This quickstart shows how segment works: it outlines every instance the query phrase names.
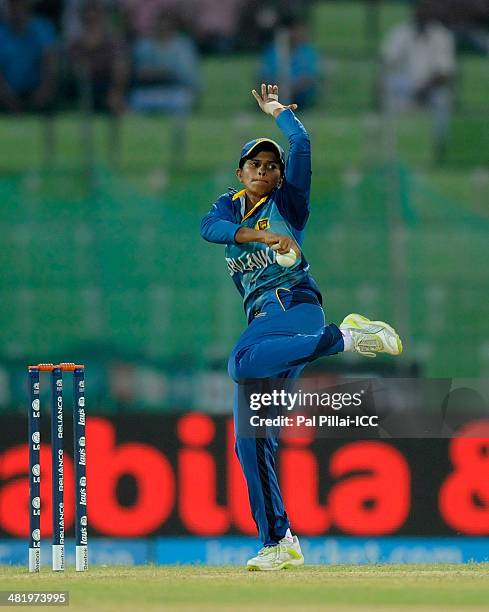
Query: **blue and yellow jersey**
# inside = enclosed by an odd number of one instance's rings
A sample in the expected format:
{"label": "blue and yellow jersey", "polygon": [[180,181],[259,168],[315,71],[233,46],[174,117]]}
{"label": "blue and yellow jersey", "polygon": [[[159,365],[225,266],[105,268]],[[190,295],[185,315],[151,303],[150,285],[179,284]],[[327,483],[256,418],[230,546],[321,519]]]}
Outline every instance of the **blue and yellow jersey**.
{"label": "blue and yellow jersey", "polygon": [[288,289],[299,286],[316,294],[321,299],[318,287],[309,273],[309,265],[304,255],[289,269],[276,264],[276,252],[263,243],[236,243],[235,233],[243,226],[291,236],[302,247],[304,230],[308,219],[311,176],[311,154],[309,137],[304,127],[291,110],[285,110],[276,118],[276,123],[289,141],[289,151],[282,184],[257,203],[252,210],[245,214],[246,190],[236,192],[233,190],[219,197],[201,223],[201,235],[207,241],[226,245],[225,256],[229,272],[243,298],[245,310],[248,316],[260,308],[260,297],[270,290],[281,288]]}

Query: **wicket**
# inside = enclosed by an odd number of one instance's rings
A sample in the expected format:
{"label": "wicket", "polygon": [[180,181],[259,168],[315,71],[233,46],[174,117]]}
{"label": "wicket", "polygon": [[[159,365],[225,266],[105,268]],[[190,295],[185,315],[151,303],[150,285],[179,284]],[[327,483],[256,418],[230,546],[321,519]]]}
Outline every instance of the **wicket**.
{"label": "wicket", "polygon": [[73,400],[72,404],[74,441],[75,519],[75,563],[76,571],[84,571],[88,569],[86,475],[85,399],[84,365],[77,365],[73,363],[41,364],[28,366],[30,404],[28,416],[29,458],[29,505],[30,513],[29,572],[39,572],[41,565],[41,531],[40,527],[41,507],[40,487],[41,483],[40,454],[41,422],[40,399],[40,372],[51,372],[51,434],[53,523],[52,566],[53,571],[64,571],[64,538],[65,532],[64,510],[63,401],[63,372],[73,372]]}

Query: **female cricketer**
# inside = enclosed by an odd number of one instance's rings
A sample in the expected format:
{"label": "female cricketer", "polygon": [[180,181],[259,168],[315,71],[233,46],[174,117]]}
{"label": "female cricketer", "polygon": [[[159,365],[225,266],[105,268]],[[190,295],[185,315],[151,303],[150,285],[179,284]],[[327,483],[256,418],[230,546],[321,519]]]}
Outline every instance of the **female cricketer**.
{"label": "female cricketer", "polygon": [[[284,105],[279,102],[278,86],[262,84],[260,94],[253,89],[252,93],[263,112],[272,116],[289,143],[288,159],[279,144],[268,138],[258,138],[246,143],[242,149],[236,174],[243,187],[240,191],[233,190],[219,197],[201,223],[201,235],[206,241],[226,245],[225,254],[229,272],[243,298],[249,326],[240,337],[229,358],[228,370],[237,387],[240,380],[269,378],[292,379],[298,377],[305,365],[317,358],[347,351],[373,357],[380,351],[396,356],[402,352],[402,343],[394,329],[382,321],[372,321],[358,314],[349,314],[339,327],[332,323],[326,324],[319,288],[309,273],[309,266],[301,250],[304,230],[308,219],[311,175],[311,154],[309,137],[304,127],[294,114],[297,104]],[[236,429],[236,451],[246,479],[251,509],[264,547],[246,564],[249,570],[276,570],[302,565],[304,560],[297,536],[292,536],[275,469],[275,455],[279,441],[274,437],[261,438],[241,437]],[[237,424],[238,400],[235,392],[234,417]]]}

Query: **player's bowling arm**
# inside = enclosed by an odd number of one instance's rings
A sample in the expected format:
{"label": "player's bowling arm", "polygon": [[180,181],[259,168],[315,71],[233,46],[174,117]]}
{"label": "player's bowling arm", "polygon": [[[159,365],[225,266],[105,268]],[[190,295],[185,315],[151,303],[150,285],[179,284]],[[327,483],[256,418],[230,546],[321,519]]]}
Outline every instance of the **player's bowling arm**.
{"label": "player's bowling arm", "polygon": [[[255,242],[263,243],[268,244],[267,240],[273,244],[278,241],[278,235],[273,233],[246,227],[242,227],[235,233],[235,241],[241,244]],[[277,237],[274,240],[273,237]]]}
{"label": "player's bowling arm", "polygon": [[297,256],[299,257],[301,253],[300,247],[298,245],[290,236],[284,235],[279,235],[279,241],[273,244],[271,248],[276,251],[280,254],[286,254],[290,252],[290,250],[294,250]]}
{"label": "player's bowling arm", "polygon": [[272,232],[257,230],[252,228],[242,227],[235,233],[235,241],[238,243],[244,243],[257,242],[268,245],[274,250],[282,254],[288,253],[291,249],[295,250],[297,255],[299,256],[301,251],[296,242],[289,236]]}
{"label": "player's bowling arm", "polygon": [[229,203],[229,196],[225,195],[219,198],[208,213],[202,218],[200,231],[202,238],[209,242],[220,244],[231,244],[235,242],[235,235],[240,228],[239,224],[234,222]]}

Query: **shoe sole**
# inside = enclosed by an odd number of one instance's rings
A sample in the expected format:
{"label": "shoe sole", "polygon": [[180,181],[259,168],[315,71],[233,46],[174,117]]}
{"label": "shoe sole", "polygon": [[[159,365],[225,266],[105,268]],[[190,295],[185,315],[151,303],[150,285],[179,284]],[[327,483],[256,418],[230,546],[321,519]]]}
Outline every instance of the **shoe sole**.
{"label": "shoe sole", "polygon": [[367,323],[371,324],[378,325],[385,328],[391,332],[395,336],[398,353],[394,355],[400,355],[403,351],[403,345],[401,340],[398,334],[395,329],[384,321],[373,321],[357,313],[352,313],[345,318],[342,324],[348,326],[351,321],[352,326],[360,330],[358,323],[359,319],[361,323]]}
{"label": "shoe sole", "polygon": [[248,571],[279,571],[285,569],[292,569],[304,565],[304,558],[299,559],[294,559],[284,562],[280,565],[276,567],[269,567],[267,568],[254,565],[248,565],[247,567]]}

